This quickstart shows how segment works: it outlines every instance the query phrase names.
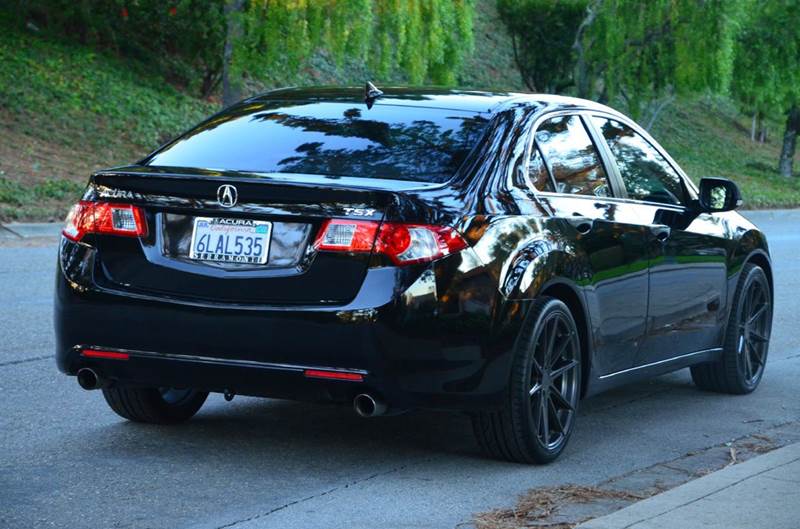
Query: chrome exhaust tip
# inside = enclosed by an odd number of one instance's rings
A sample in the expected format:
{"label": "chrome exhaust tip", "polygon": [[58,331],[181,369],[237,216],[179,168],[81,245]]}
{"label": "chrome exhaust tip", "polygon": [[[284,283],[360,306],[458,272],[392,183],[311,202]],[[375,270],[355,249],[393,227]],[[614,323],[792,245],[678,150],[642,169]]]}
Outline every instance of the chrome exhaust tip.
{"label": "chrome exhaust tip", "polygon": [[383,415],[387,412],[388,406],[382,401],[366,393],[356,395],[353,401],[354,411],[360,416],[366,418]]}
{"label": "chrome exhaust tip", "polygon": [[89,368],[82,368],[77,373],[77,379],[79,386],[85,390],[94,390],[103,387],[104,382],[94,370]]}

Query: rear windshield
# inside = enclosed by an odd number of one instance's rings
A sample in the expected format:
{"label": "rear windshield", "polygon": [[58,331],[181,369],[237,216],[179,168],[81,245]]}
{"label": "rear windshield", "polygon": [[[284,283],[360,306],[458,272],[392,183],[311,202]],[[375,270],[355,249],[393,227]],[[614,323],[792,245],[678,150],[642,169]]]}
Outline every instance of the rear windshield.
{"label": "rear windshield", "polygon": [[152,166],[183,167],[254,172],[268,172],[397,179],[427,182],[444,182],[453,176],[486,127],[487,119],[479,114],[446,109],[383,105],[377,105],[368,110],[363,104],[334,102],[314,103],[274,102],[260,102],[240,106],[207,121],[153,155],[146,163]]}

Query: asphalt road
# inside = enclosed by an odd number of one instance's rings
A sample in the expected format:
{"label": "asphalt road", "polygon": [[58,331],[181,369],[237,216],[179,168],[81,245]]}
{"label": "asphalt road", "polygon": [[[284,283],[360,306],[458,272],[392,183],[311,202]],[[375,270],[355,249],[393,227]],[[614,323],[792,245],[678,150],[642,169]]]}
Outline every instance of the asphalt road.
{"label": "asphalt road", "polygon": [[74,380],[57,373],[52,356],[51,300],[55,258],[55,247],[0,247],[0,511],[0,527],[139,528],[386,528],[454,528],[477,512],[513,504],[518,494],[532,487],[565,483],[589,484],[787,422],[800,421],[800,339],[796,330],[800,305],[800,211],[747,213],[768,233],[773,253],[777,290],[773,339],[767,369],[760,389],[750,396],[732,397],[698,392],[684,371],[583,401],[576,433],[559,461],[541,468],[487,460],[479,454],[466,416],[426,412],[368,420],[359,419],[348,409],[237,397],[231,404],[214,394],[194,420],[172,428],[125,423],[109,410],[99,393],[80,390]]}

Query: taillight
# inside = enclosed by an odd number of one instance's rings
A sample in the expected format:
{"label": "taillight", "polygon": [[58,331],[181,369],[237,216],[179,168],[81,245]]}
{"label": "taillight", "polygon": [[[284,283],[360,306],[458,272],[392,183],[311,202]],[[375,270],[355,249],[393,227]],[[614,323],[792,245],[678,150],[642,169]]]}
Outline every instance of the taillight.
{"label": "taillight", "polygon": [[379,223],[371,221],[353,221],[338,219],[329,219],[323,223],[314,246],[319,250],[328,251],[357,252],[371,252],[375,239]]}
{"label": "taillight", "polygon": [[397,223],[393,222],[357,221],[341,219],[329,219],[323,225],[315,243],[316,250],[328,251],[367,253],[373,251],[388,256],[397,266],[432,261],[467,248],[467,243],[455,229],[443,226]]}
{"label": "taillight", "polygon": [[82,201],[72,207],[68,214],[62,234],[69,239],[75,241],[81,240],[86,234],[93,233],[137,237],[145,236],[147,232],[147,227],[143,210],[139,207],[128,204],[118,204],[99,202]]}
{"label": "taillight", "polygon": [[389,256],[395,264],[410,264],[431,261],[462,250],[467,247],[467,243],[455,229],[444,226],[420,225],[396,223],[382,223],[376,244],[376,251]]}

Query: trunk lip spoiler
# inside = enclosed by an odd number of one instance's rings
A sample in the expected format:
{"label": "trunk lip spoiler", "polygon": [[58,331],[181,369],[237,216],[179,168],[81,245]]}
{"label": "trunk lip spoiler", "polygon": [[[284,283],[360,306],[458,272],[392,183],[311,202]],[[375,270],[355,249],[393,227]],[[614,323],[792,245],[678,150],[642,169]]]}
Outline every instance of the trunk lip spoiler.
{"label": "trunk lip spoiler", "polygon": [[301,173],[250,172],[207,169],[191,169],[197,172],[147,170],[146,165],[136,167],[123,167],[97,171],[92,174],[92,181],[96,178],[120,176],[167,179],[208,181],[247,184],[284,185],[300,187],[321,188],[331,188],[351,190],[398,192],[428,191],[442,189],[452,185],[452,181],[438,182],[428,182],[382,178],[371,178],[348,176],[320,175]]}

